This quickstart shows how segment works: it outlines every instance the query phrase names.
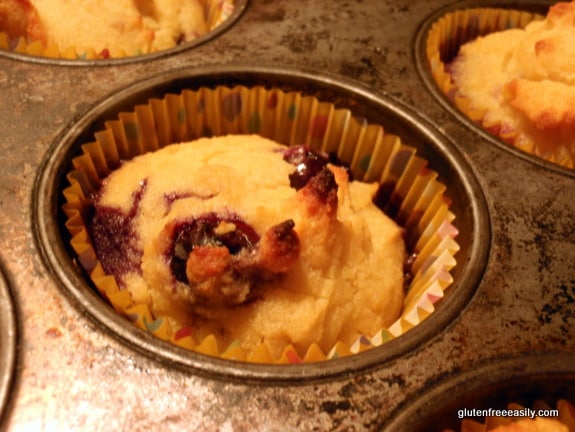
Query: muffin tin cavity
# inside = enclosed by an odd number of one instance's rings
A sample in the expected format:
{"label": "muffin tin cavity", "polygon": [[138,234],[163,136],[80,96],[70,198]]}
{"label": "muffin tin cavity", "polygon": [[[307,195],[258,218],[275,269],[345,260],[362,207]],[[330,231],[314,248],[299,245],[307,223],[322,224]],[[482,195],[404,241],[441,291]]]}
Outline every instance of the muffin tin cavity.
{"label": "muffin tin cavity", "polygon": [[16,314],[8,282],[0,265],[0,422],[8,405],[16,360],[17,333]]}
{"label": "muffin tin cavity", "polygon": [[[138,351],[171,365],[202,373],[246,380],[291,380],[297,378],[322,379],[372,367],[390,360],[429,340],[455,319],[472,296],[485,268],[490,242],[490,232],[486,208],[481,190],[469,166],[450,142],[417,115],[396,101],[374,95],[356,84],[306,71],[235,66],[175,71],[138,83],[111,96],[98,104],[54,142],[37,178],[34,201],[34,226],[37,243],[45,262],[66,293],[104,329]],[[147,332],[131,324],[96,293],[100,287],[88,276],[82,261],[84,257],[71,247],[70,225],[75,223],[63,210],[72,180],[78,189],[94,174],[107,170],[93,147],[94,133],[103,139],[114,130],[120,130],[121,139],[135,140],[138,154],[167,143],[229,133],[258,133],[287,145],[306,144],[330,147],[330,140],[325,139],[326,118],[346,117],[337,122],[347,128],[345,135],[354,137],[358,145],[341,147],[339,157],[350,166],[354,176],[372,181],[378,180],[375,153],[395,152],[395,157],[389,165],[382,193],[385,197],[385,211],[406,228],[408,245],[414,247],[425,234],[417,231],[415,221],[427,218],[411,200],[425,200],[426,193],[414,196],[408,192],[417,181],[433,176],[429,192],[449,202],[444,228],[448,231],[445,238],[455,257],[448,254],[432,261],[440,264],[446,259],[448,270],[435,272],[433,285],[448,282],[443,299],[443,288],[428,295],[415,312],[417,317],[405,317],[396,329],[379,336],[390,340],[368,341],[366,346],[355,347],[356,352],[338,353],[322,353],[308,362],[301,354],[287,351],[281,361],[260,365],[246,361],[231,347],[223,352],[214,351],[203,345],[190,351],[153,335],[157,322],[147,323]],[[161,105],[180,114],[172,117],[178,119],[189,114],[189,106],[201,106],[212,98],[221,102],[221,121],[208,124],[198,123],[198,130],[175,121],[169,129],[154,132],[164,144],[137,132],[159,123],[142,121]],[[277,123],[268,131],[266,119],[256,115],[243,116],[254,101],[247,97],[256,93],[265,95],[265,104],[292,97],[311,110],[299,123]],[[127,147],[122,158],[132,158],[135,152]],[[366,135],[374,134],[381,139],[366,139]],[[456,244],[451,241],[457,230]],[[401,174],[395,181],[393,172]],[[374,147],[366,143],[378,142]]]}
{"label": "muffin tin cavity", "polygon": [[510,403],[514,409],[518,406],[533,409],[556,409],[558,400],[564,400],[575,405],[575,366],[572,353],[549,353],[545,354],[534,354],[497,360],[462,373],[455,373],[420,395],[409,400],[392,415],[382,431],[441,432],[447,429],[460,432],[463,418],[482,423],[486,422],[484,417],[471,415],[473,410],[499,410],[508,409]]}
{"label": "muffin tin cavity", "polygon": [[[127,52],[122,48],[82,49],[72,46],[65,48],[59,47],[54,43],[49,44],[23,37],[9,36],[8,31],[4,32],[0,28],[0,55],[17,60],[39,63],[56,64],[75,66],[96,66],[115,65],[152,60],[163,56],[179,54],[183,51],[196,48],[218,37],[231,28],[240,18],[248,6],[249,0],[199,0],[199,4],[203,11],[205,28],[195,31],[197,27],[193,26],[194,30],[188,29],[193,23],[193,8],[186,10],[183,6],[183,12],[177,12],[182,16],[172,17],[182,20],[183,14],[187,16],[188,21],[173,22],[169,25],[180,25],[182,33],[173,47],[173,42],[163,44],[155,48],[151,45],[162,39],[170,39],[173,29],[165,28],[148,35],[142,29],[141,34],[135,32],[134,27],[144,25],[149,19],[159,20],[162,14],[157,16],[156,11],[133,11],[142,14],[136,23],[126,22],[121,24],[126,28],[126,32],[131,31],[141,39],[145,38],[152,48],[148,50],[139,49],[134,52]],[[153,29],[161,24],[148,24],[146,28]],[[112,25],[116,31],[120,24],[114,23]],[[22,1],[22,7],[27,8]],[[157,7],[150,3],[152,8]],[[35,27],[28,25],[29,29]],[[153,31],[147,30],[148,34]],[[130,17],[132,21],[136,18]],[[168,16],[169,12],[164,13]]]}
{"label": "muffin tin cavity", "polygon": [[469,100],[458,93],[449,72],[450,65],[459,53],[459,49],[463,44],[489,34],[514,28],[523,28],[532,22],[543,19],[548,12],[551,2],[501,2],[467,2],[441,9],[430,16],[424,21],[417,34],[415,48],[416,65],[421,78],[428,89],[443,107],[465,126],[481,137],[481,139],[530,162],[554,171],[573,176],[575,172],[569,166],[569,149],[553,150],[547,148],[535,138],[528,139],[516,132],[506,124],[500,124],[485,116],[485,112],[474,108]]}

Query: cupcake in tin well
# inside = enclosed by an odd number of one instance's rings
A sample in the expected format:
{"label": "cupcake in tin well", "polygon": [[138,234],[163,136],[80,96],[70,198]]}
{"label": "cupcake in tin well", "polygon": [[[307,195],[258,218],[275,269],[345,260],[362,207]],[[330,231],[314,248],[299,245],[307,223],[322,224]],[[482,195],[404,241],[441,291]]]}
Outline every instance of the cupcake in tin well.
{"label": "cupcake in tin well", "polygon": [[575,64],[572,60],[575,48],[575,2],[561,2],[552,6],[546,16],[516,10],[488,8],[469,9],[448,13],[434,24],[429,31],[426,49],[432,75],[439,87],[464,114],[494,136],[519,149],[548,161],[571,169],[575,168]]}
{"label": "cupcake in tin well", "polygon": [[148,54],[172,48],[179,44],[192,41],[212,30],[230,15],[233,10],[233,0],[122,0],[114,2],[99,2],[95,0],[65,1],[43,0],[0,0],[0,49],[45,57],[75,59],[105,59]]}
{"label": "cupcake in tin well", "polygon": [[433,312],[435,303],[452,282],[449,270],[456,264],[453,256],[459,248],[454,238],[457,234],[443,186],[426,164],[395,136],[385,134],[381,126],[364,124],[349,116],[350,112],[298,93],[255,87],[186,90],[136,107],[134,112],[120,113],[119,120],[107,122],[104,130],[96,133],[96,141],[83,146],[84,154],[74,159],[64,206],[72,246],[95,286],[120,314],[157,336],[194,351],[236,360],[271,363],[314,362],[355,353],[381,344],[404,333]]}

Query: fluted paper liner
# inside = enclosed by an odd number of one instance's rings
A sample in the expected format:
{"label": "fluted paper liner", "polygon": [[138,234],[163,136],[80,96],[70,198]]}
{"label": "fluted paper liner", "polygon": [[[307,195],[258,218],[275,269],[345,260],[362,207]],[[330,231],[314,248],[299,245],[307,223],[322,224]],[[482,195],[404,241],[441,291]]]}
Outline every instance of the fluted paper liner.
{"label": "fluted paper liner", "polygon": [[429,67],[429,72],[439,88],[463,114],[491,134],[499,138],[506,143],[527,153],[532,154],[553,163],[570,168],[574,168],[575,156],[570,149],[565,146],[556,146],[552,149],[540,145],[532,140],[522,139],[518,131],[510,131],[498,124],[484,119],[486,112],[473,107],[469,99],[458,94],[458,90],[452,81],[447,65],[454,59],[462,45],[477,38],[488,34],[513,28],[524,28],[531,22],[545,18],[543,15],[519,10],[492,8],[472,8],[449,12],[433,23],[429,30],[426,41],[425,52]]}
{"label": "fluted paper liner", "polygon": [[[535,410],[549,410],[554,409],[558,410],[558,416],[554,417],[545,417],[543,418],[556,420],[566,427],[569,432],[575,432],[575,406],[569,401],[565,399],[559,399],[554,407],[541,400],[535,401],[532,407],[527,407],[517,403],[512,402],[507,405],[506,409],[517,411],[524,411],[526,407]],[[448,429],[443,432],[487,432],[501,426],[507,426],[526,417],[494,416],[489,416],[482,422],[471,419],[462,419],[460,430],[456,431]]]}
{"label": "fluted paper liner", "polygon": [[[121,58],[137,56],[144,54],[141,52],[127,52],[109,47],[106,52],[97,52],[93,49],[81,50],[73,46],[65,47],[60,47],[55,44],[50,44],[46,46],[40,41],[36,40],[30,40],[24,37],[11,38],[4,32],[0,32],[0,50],[4,50],[36,57],[40,57],[56,59],[77,60],[97,60],[111,58]],[[209,33],[229,18],[234,9],[234,0],[199,0],[204,8],[205,19]]]}
{"label": "fluted paper liner", "polygon": [[[303,94],[259,87],[222,87],[182,91],[135,107],[134,111],[120,113],[117,120],[105,122],[105,128],[95,134],[95,141],[82,146],[83,154],[74,158],[67,178],[70,184],[63,192],[66,204],[62,207],[67,217],[66,226],[72,236],[71,243],[79,261],[102,296],[110,302],[116,311],[144,330],[184,348],[205,354],[240,361],[287,364],[321,361],[357,353],[383,344],[417,325],[435,311],[435,304],[453,282],[450,271],[456,264],[455,255],[459,247],[454,239],[459,231],[451,224],[455,216],[449,211],[450,201],[444,196],[445,186],[437,180],[437,173],[429,169],[426,161],[416,155],[415,149],[402,143],[399,137],[386,133],[383,127],[355,118],[348,109],[336,109],[334,105]],[[307,145],[318,150],[335,153],[350,166],[355,179],[389,184],[389,208],[386,212],[405,228],[407,247],[417,255],[412,267],[413,277],[409,285],[401,317],[392,325],[372,335],[363,335],[351,347],[339,342],[327,353],[314,344],[304,352],[298,352],[289,344],[279,358],[274,358],[263,344],[247,354],[236,344],[221,347],[213,334],[202,341],[195,340],[191,329],[166,316],[154,316],[147,305],[134,303],[129,292],[119,289],[114,277],[106,274],[95,255],[85,223],[90,194],[98,188],[100,181],[119,165],[121,160],[160,148],[172,143],[225,134],[257,134],[286,145]]]}

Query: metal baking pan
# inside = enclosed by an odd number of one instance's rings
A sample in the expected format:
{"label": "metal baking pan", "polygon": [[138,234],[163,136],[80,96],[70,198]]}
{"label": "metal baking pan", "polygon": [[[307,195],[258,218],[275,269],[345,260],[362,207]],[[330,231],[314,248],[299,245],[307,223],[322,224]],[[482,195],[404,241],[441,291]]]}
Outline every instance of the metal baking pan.
{"label": "metal baking pan", "polygon": [[[16,313],[18,353],[8,375],[2,427],[7,430],[168,430],[379,430],[417,405],[418,397],[439,388],[449,391],[451,382],[482,381],[474,372],[499,360],[541,353],[540,360],[556,354],[571,364],[575,356],[575,179],[572,174],[510,151],[458,117],[427,83],[417,42],[429,21],[446,9],[473,4],[443,0],[410,3],[403,0],[350,2],[339,0],[326,3],[280,0],[251,0],[237,21],[218,36],[200,45],[140,61],[92,65],[39,62],[12,56],[0,56],[0,146],[4,156],[0,169],[0,254]],[[375,350],[354,360],[288,371],[240,369],[227,363],[207,366],[202,359],[187,360],[141,335],[124,335],[125,327],[85,285],[83,277],[65,263],[69,255],[60,238],[56,202],[40,191],[53,194],[61,174],[61,164],[75,152],[77,139],[85,139],[95,125],[89,123],[150,95],[152,87],[161,91],[190,84],[190,78],[223,82],[270,81],[300,88],[307,83],[327,94],[340,95],[367,107],[365,115],[397,120],[397,134],[407,134],[444,179],[456,186],[462,232],[467,236],[458,279],[470,278],[472,287],[462,299],[445,297],[443,309],[384,352]],[[452,401],[431,397],[422,413],[429,421]],[[562,373],[566,363],[536,361],[526,369],[541,367],[547,373]],[[515,1],[489,2],[512,7],[539,7],[539,3]],[[522,374],[513,365],[510,377],[520,383]],[[477,249],[483,258],[473,264]]]}

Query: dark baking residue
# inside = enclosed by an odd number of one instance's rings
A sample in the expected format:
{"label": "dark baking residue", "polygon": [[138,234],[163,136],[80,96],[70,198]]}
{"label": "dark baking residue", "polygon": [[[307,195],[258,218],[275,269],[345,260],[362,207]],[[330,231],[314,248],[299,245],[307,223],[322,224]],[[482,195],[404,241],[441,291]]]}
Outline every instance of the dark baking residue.
{"label": "dark baking residue", "polygon": [[321,404],[321,411],[325,412],[333,416],[337,411],[347,411],[351,409],[351,402],[348,400],[342,400],[338,401],[326,401]]}
{"label": "dark baking residue", "polygon": [[560,285],[550,302],[544,305],[538,317],[539,322],[542,324],[548,324],[556,317],[561,320],[566,325],[570,319],[575,319],[575,308],[571,305],[575,305],[575,280],[570,280],[570,286],[564,284]]}

